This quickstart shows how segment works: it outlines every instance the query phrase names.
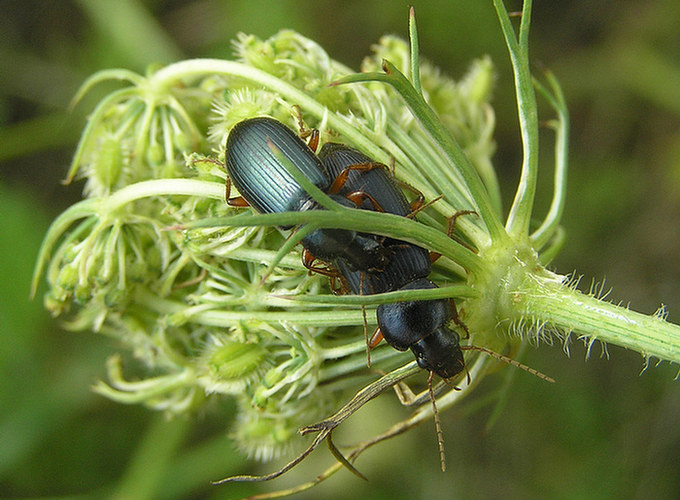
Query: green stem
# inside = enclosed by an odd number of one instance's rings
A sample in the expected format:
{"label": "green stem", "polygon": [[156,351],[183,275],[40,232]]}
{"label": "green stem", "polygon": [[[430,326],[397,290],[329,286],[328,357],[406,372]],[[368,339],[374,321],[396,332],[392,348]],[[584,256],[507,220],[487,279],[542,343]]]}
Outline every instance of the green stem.
{"label": "green stem", "polygon": [[546,77],[552,89],[552,94],[540,82],[535,82],[536,88],[549,102],[558,115],[558,119],[550,124],[555,129],[555,163],[553,199],[545,219],[541,225],[531,236],[531,240],[535,249],[539,250],[545,246],[555,234],[558,229],[563,212],[566,198],[569,136],[569,116],[565,99],[558,82],[551,73],[547,73]]}
{"label": "green stem", "polygon": [[397,291],[368,295],[310,295],[288,296],[275,296],[287,299],[293,302],[307,303],[317,305],[376,305],[395,302],[402,300],[434,300],[444,298],[469,298],[476,297],[476,293],[474,289],[465,284],[444,286],[440,288],[402,291]]}
{"label": "green stem", "polygon": [[[113,368],[109,367],[110,372],[109,375],[114,382],[112,387],[100,381],[93,386],[92,390],[97,393],[123,404],[138,404],[151,399],[171,393],[178,389],[185,388],[192,388],[195,382],[195,375],[189,368],[179,372],[144,380],[139,387],[135,387],[135,383],[125,383],[123,379],[120,366]],[[113,358],[116,363],[120,364],[119,358]],[[116,381],[123,382],[117,385]]]}
{"label": "green stem", "polygon": [[519,46],[522,52],[528,56],[529,46],[529,37],[532,6],[532,0],[524,0],[523,11],[522,9],[518,41],[519,39]]}
{"label": "green stem", "polygon": [[516,38],[511,22],[502,0],[493,0],[508,49],[513,68],[520,126],[524,155],[519,184],[506,224],[506,229],[513,239],[520,239],[528,234],[535,195],[538,170],[538,120],[536,99],[529,67],[527,39],[531,12],[531,0],[525,0],[524,4],[519,43]]}
{"label": "green stem", "polygon": [[85,94],[89,92],[92,88],[102,82],[111,80],[126,81],[134,85],[139,86],[145,81],[144,77],[132,71],[125,69],[110,69],[106,70],[102,70],[87,78],[83,84],[81,85],[76,94],[71,101],[69,108],[71,110],[78,104]]}
{"label": "green stem", "polygon": [[647,315],[632,311],[627,308],[606,302],[559,283],[553,280],[527,279],[528,288],[513,292],[512,297],[515,313],[524,318],[530,318],[535,328],[589,336],[589,348],[597,340],[637,351],[648,360],[652,357],[673,362],[680,362],[680,326],[666,322],[659,314]]}
{"label": "green stem", "polygon": [[[223,327],[229,327],[245,321],[276,323],[285,322],[299,326],[317,326],[322,325],[330,327],[337,326],[352,326],[364,324],[361,310],[281,311],[267,311],[259,310],[237,311],[214,310],[201,310],[192,314],[186,313],[185,321],[208,326]],[[184,303],[161,298],[151,292],[143,290],[138,290],[135,299],[137,303],[160,314],[183,314],[187,311]]]}
{"label": "green stem", "polygon": [[312,224],[316,227],[324,227],[353,230],[391,237],[413,243],[446,256],[472,273],[482,273],[484,264],[477,254],[448,237],[445,233],[407,218],[392,214],[352,209],[342,206],[339,210],[313,210],[302,212],[288,212],[272,214],[248,215],[220,218],[208,218],[185,224],[181,229],[195,229],[211,227],[256,226],[278,226]]}
{"label": "green stem", "polygon": [[414,88],[417,93],[422,95],[419,66],[419,44],[416,20],[413,6],[411,6],[409,13],[409,31],[410,47],[411,79]]}

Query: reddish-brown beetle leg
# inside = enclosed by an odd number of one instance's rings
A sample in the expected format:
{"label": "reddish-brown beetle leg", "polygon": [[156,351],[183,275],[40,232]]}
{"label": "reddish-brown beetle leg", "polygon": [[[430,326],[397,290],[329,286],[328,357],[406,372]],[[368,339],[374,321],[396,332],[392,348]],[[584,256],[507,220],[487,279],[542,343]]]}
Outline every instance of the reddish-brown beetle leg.
{"label": "reddish-brown beetle leg", "polygon": [[302,254],[302,262],[304,266],[308,269],[310,275],[314,273],[320,274],[326,276],[330,278],[334,278],[338,276],[338,272],[333,269],[326,266],[321,266],[313,265],[316,259],[307,249],[303,247]]}
{"label": "reddish-brown beetle leg", "polygon": [[383,336],[381,331],[380,328],[377,328],[369,340],[368,343],[369,348],[374,348],[383,340]]}
{"label": "reddish-brown beetle leg", "polygon": [[231,181],[228,177],[225,184],[225,200],[227,204],[232,207],[248,207],[249,203],[241,196],[237,197],[230,197],[231,189]]}
{"label": "reddish-brown beetle leg", "polygon": [[386,168],[386,166],[377,162],[366,162],[364,163],[360,163],[346,167],[336,176],[328,190],[328,194],[336,194],[342,189],[346,182],[351,171],[365,172],[377,168]]}

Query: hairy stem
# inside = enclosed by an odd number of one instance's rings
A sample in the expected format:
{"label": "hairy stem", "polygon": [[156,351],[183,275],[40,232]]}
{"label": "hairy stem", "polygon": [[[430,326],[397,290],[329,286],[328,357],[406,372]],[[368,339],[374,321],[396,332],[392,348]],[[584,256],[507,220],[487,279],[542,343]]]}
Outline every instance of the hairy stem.
{"label": "hairy stem", "polygon": [[637,351],[648,360],[653,357],[666,361],[680,362],[680,326],[665,321],[661,315],[647,315],[636,312],[624,307],[601,300],[564,285],[536,279],[530,288],[517,290],[513,297],[517,313],[525,317],[536,318],[536,327],[542,327],[568,334],[572,332],[581,335],[587,335],[589,348],[597,340]]}

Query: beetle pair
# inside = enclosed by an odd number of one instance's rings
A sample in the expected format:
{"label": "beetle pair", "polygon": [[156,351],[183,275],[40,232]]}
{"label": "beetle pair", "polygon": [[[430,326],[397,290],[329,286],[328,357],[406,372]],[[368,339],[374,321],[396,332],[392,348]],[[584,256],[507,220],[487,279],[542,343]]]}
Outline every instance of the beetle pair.
{"label": "beetle pair", "polygon": [[[260,213],[274,213],[312,210],[321,208],[284,167],[274,148],[316,186],[342,205],[408,216],[412,213],[412,208],[386,169],[358,151],[339,144],[327,143],[317,156],[300,137],[282,123],[266,117],[245,120],[235,125],[227,138],[226,163],[230,180],[247,203]],[[353,293],[363,295],[399,290],[428,289],[437,287],[427,277],[432,269],[428,251],[410,243],[347,230],[322,228],[314,231],[301,240],[303,248],[315,258],[327,262],[337,269]],[[394,348],[403,351],[411,348],[420,367],[447,379],[463,371],[465,366],[458,334],[445,325],[455,317],[455,307],[450,300],[437,299],[400,302],[380,305],[377,310],[378,326],[383,338]],[[233,198],[230,204],[240,206],[246,204]]]}

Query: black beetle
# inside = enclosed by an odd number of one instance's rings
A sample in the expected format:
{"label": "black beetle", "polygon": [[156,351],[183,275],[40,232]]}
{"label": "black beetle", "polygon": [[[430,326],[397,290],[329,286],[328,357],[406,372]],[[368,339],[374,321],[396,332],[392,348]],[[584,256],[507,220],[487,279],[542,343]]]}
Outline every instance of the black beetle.
{"label": "black beetle", "polygon": [[[355,202],[332,191],[342,183],[333,183],[321,161],[304,141],[283,123],[268,117],[259,117],[241,121],[234,126],[228,137],[226,147],[226,164],[229,176],[228,191],[231,182],[236,187],[244,200],[257,211],[263,213],[274,213],[320,209],[319,205],[290,174],[272,150],[272,145],[317,187],[328,194],[337,202],[350,207],[355,207],[363,201]],[[350,270],[375,271],[384,269],[389,259],[384,247],[377,237],[343,229],[323,228],[314,231],[301,240],[303,248],[315,258],[328,263],[340,258]],[[227,194],[229,205],[244,206],[245,204]],[[311,259],[307,257],[303,260],[310,269],[325,272],[317,268],[311,268]],[[290,225],[281,229],[290,229]]]}
{"label": "black beetle", "polygon": [[[377,309],[377,321],[380,332],[388,344],[401,351],[411,348],[420,367],[447,379],[463,372],[465,365],[458,334],[446,326],[452,319],[458,319],[453,300],[437,299],[398,302],[380,305]],[[340,144],[327,143],[318,154],[331,177],[347,176],[340,193],[359,191],[366,193],[379,204],[382,211],[408,217],[412,212],[411,206],[384,165],[378,164],[359,151]],[[427,279],[431,271],[431,262],[428,250],[406,242],[387,238],[381,242],[390,253],[390,259],[384,270],[363,272],[351,269],[340,260],[334,262],[344,281],[354,294],[372,294],[398,290],[429,289],[436,288],[435,284]],[[361,208],[372,210],[376,208],[368,199]],[[373,168],[355,168],[355,166],[373,164]]]}

